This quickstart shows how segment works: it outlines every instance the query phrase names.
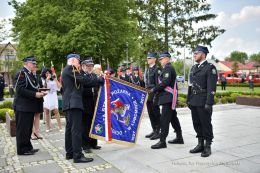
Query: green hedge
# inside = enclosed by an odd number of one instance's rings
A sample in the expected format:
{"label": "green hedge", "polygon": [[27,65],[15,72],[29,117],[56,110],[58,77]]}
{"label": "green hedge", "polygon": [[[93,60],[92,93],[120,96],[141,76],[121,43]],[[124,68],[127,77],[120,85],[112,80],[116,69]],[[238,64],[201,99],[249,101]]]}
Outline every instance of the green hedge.
{"label": "green hedge", "polygon": [[[226,87],[249,87],[249,84],[247,83],[235,83],[231,84],[227,84]],[[254,83],[254,87],[260,87],[260,83]],[[217,86],[221,86],[221,84],[217,84]]]}
{"label": "green hedge", "polygon": [[[217,92],[214,98],[214,104],[221,104],[232,103],[236,102],[236,97],[240,96],[244,95],[242,96],[256,97],[260,97],[260,92],[233,92],[229,91],[227,92]],[[187,94],[180,93],[178,96],[178,103],[177,107],[185,107],[187,106],[186,102],[187,96]]]}
{"label": "green hedge", "polygon": [[[184,97],[178,96],[178,102],[177,107],[187,107],[186,100],[188,100]],[[186,97],[187,97],[187,96],[186,95]]]}
{"label": "green hedge", "polygon": [[15,118],[14,113],[14,111],[12,109],[8,108],[3,108],[1,109],[0,110],[0,120],[1,122],[5,122],[6,118],[5,119],[6,113],[7,111],[10,115],[13,120]]}
{"label": "green hedge", "polygon": [[4,108],[8,108],[12,109],[14,107],[12,105],[14,104],[10,101],[5,101],[1,104],[0,105],[0,109]]}

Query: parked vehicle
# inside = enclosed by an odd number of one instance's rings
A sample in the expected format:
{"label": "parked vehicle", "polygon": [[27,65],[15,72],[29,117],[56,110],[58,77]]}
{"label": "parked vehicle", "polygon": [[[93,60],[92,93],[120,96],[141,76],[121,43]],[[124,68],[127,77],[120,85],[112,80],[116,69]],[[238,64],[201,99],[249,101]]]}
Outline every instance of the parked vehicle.
{"label": "parked vehicle", "polygon": [[246,75],[244,73],[240,72],[233,73],[232,71],[228,71],[224,72],[219,72],[218,77],[218,82],[221,83],[220,79],[222,75],[223,76],[225,77],[228,84],[231,83],[241,83],[245,82],[246,78]]}
{"label": "parked vehicle", "polygon": [[178,76],[177,77],[176,76],[177,82],[181,82],[184,83],[185,81],[184,76]]}
{"label": "parked vehicle", "polygon": [[249,76],[252,76],[253,83],[260,83],[260,74],[254,73],[250,73],[252,74],[248,74],[246,78],[247,83],[249,80]]}

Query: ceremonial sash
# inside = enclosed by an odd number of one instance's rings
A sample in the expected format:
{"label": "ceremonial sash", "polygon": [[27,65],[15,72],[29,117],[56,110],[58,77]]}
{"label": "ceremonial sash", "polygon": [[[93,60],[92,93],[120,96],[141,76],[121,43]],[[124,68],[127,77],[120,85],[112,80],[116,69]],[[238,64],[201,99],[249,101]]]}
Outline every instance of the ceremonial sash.
{"label": "ceremonial sash", "polygon": [[[175,81],[174,88],[172,88],[168,86],[164,88],[165,91],[172,94],[173,96],[172,102],[172,106],[171,106],[173,111],[174,110],[175,110],[177,105],[178,93],[177,83],[175,79]],[[161,81],[158,76],[158,81],[160,85]]]}

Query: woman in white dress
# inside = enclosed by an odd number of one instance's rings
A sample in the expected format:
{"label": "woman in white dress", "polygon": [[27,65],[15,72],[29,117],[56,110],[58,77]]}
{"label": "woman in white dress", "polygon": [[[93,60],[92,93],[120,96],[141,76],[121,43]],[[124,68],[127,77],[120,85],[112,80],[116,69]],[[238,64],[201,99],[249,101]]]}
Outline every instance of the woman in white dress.
{"label": "woman in white dress", "polygon": [[51,127],[50,118],[50,111],[53,111],[58,124],[58,127],[60,131],[62,131],[62,127],[61,123],[60,116],[58,108],[58,102],[57,91],[59,91],[61,87],[61,85],[59,81],[57,79],[56,74],[52,74],[52,72],[50,69],[46,69],[43,73],[43,85],[45,88],[49,88],[48,94],[45,96],[44,97],[44,105],[43,103],[45,117],[46,123],[46,132],[49,132]]}

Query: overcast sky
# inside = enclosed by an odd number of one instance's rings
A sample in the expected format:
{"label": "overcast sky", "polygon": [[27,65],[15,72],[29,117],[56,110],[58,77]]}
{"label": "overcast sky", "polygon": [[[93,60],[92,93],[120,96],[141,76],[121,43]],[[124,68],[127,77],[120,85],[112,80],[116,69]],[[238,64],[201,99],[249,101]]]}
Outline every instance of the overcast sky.
{"label": "overcast sky", "polygon": [[[208,0],[212,7],[211,11],[219,16],[213,21],[209,21],[208,23],[220,26],[222,28],[226,29],[226,32],[214,40],[212,44],[212,48],[209,48],[210,52],[209,56],[213,55],[219,59],[224,59],[224,57],[228,56],[232,51],[236,50],[243,51],[251,55],[251,54],[260,52],[260,0]],[[14,15],[13,8],[7,5],[8,0],[0,0],[0,19],[13,17]],[[24,0],[18,0],[21,1],[26,1]]]}

